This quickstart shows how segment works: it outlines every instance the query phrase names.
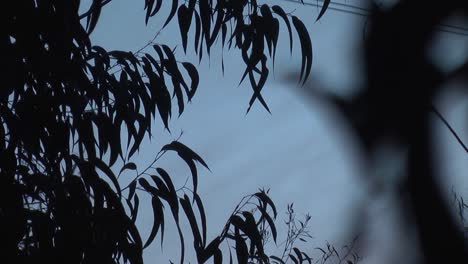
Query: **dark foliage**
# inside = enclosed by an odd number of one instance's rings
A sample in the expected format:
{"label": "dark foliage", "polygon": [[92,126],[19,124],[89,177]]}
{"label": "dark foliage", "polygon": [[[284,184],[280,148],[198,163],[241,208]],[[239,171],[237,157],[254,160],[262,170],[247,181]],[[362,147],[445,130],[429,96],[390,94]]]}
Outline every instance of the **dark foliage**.
{"label": "dark foliage", "polygon": [[[186,101],[190,101],[197,91],[199,79],[196,67],[190,63],[177,61],[172,49],[165,45],[153,45],[154,53],[111,51],[92,44],[89,37],[98,23],[102,10],[111,0],[94,0],[86,12],[79,14],[80,1],[22,1],[12,1],[4,11],[4,29],[1,41],[3,72],[3,87],[0,92],[0,197],[1,259],[17,263],[142,263],[142,252],[160,232],[162,242],[164,235],[165,205],[169,208],[178,230],[181,244],[181,263],[184,262],[185,241],[179,222],[181,210],[189,221],[199,263],[212,259],[219,264],[224,258],[219,246],[224,240],[234,240],[238,262],[269,262],[269,258],[264,251],[260,229],[268,226],[276,241],[274,221],[277,210],[265,191],[261,191],[251,196],[257,200],[258,215],[239,209],[233,213],[221,234],[209,243],[206,236],[207,228],[203,204],[197,193],[197,163],[209,168],[202,158],[178,140],[163,147],[149,167],[138,173],[136,164],[131,161],[145,138],[152,137],[151,130],[154,118],[159,118],[168,131],[175,97],[178,115],[183,113]],[[208,55],[217,38],[222,44],[240,51],[246,66],[241,82],[248,76],[253,93],[248,110],[257,99],[268,110],[267,105],[261,94],[269,73],[267,58],[274,58],[279,34],[279,18],[287,24],[292,47],[290,19],[298,33],[303,54],[301,77],[304,81],[310,73],[312,56],[310,38],[302,22],[297,18],[288,14],[279,6],[257,5],[256,1],[187,1],[179,6],[179,1],[173,0],[172,7],[164,24],[165,27],[177,14],[184,51],[188,49],[188,31],[195,26],[194,51],[202,60],[204,50]],[[166,151],[175,151],[191,170],[193,182],[190,197],[175,189],[170,176],[164,169],[153,166]],[[142,191],[150,194],[154,216],[153,228],[148,238],[142,239],[135,224],[139,207],[139,195]],[[146,22],[161,11],[162,1],[145,0]],[[124,171],[136,175],[125,188],[120,185],[120,177]]]}

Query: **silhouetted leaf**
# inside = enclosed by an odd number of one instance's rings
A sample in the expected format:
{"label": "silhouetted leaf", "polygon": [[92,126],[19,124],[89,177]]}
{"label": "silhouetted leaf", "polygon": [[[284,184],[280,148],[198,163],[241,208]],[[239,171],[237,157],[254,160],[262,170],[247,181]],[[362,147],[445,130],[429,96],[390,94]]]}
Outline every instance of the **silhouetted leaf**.
{"label": "silhouetted leaf", "polygon": [[310,74],[312,62],[312,44],[307,29],[303,23],[303,22],[299,20],[296,16],[293,16],[292,19],[294,25],[298,33],[300,40],[301,44],[302,56],[302,60],[300,78],[301,79],[303,80],[302,83],[304,85]]}
{"label": "silhouetted leaf", "polygon": [[171,209],[171,211],[175,220],[178,221],[179,204],[178,201],[177,193],[167,172],[160,168],[157,168],[158,173],[162,176],[166,184],[166,186],[160,181],[158,177],[152,176],[152,178],[155,182],[159,188],[160,192],[160,196],[164,198],[169,204]]}
{"label": "silhouetted leaf", "polygon": [[102,0],[93,0],[91,5],[89,9],[90,13],[87,17],[87,21],[86,26],[87,24],[87,30],[89,34],[94,31],[95,26],[96,26],[100,16],[102,8]]}
{"label": "silhouetted leaf", "polygon": [[185,248],[184,237],[181,229],[180,226],[179,222],[176,219],[176,226],[178,231],[180,243],[180,248],[181,254],[180,263],[182,264],[184,263],[185,253]]}
{"label": "silhouetted leaf", "polygon": [[214,255],[216,250],[219,249],[219,246],[222,240],[219,236],[217,236],[212,240],[204,250],[197,252],[197,257],[199,262],[201,263],[205,263],[210,257]]}
{"label": "silhouetted leaf", "polygon": [[109,168],[107,164],[105,164],[102,160],[98,159],[92,159],[91,161],[93,164],[95,166],[105,173],[107,176],[111,181],[115,187],[117,194],[118,192],[119,197],[121,197],[121,189],[118,181],[117,178],[110,168]]}
{"label": "silhouetted leaf", "polygon": [[195,34],[194,43],[195,53],[198,53],[199,51],[199,44],[201,36],[201,19],[197,11],[195,9]]}
{"label": "silhouetted leaf", "polygon": [[148,192],[154,196],[158,196],[158,190],[154,187],[150,185],[148,181],[144,178],[139,178],[138,181],[139,184]]}
{"label": "silhouetted leaf", "polygon": [[191,17],[192,12],[185,5],[181,5],[178,10],[178,14],[179,26],[180,31],[182,40],[182,44],[185,54],[186,52],[187,46],[187,42],[188,34],[190,27],[192,16]]}
{"label": "silhouetted leaf", "polygon": [[330,4],[331,0],[324,0],[323,3],[322,7],[318,16],[316,20],[317,21],[323,16],[328,8],[329,4]]}
{"label": "silhouetted leaf", "polygon": [[152,12],[154,3],[154,0],[145,0],[145,5],[146,13],[145,20],[145,24],[147,24]]}
{"label": "silhouetted leaf", "polygon": [[200,163],[206,168],[209,170],[208,166],[200,156],[194,152],[189,148],[183,144],[177,141],[174,141],[169,144],[165,145],[162,149],[162,151],[176,151],[179,156],[184,160],[189,167],[191,171],[193,180],[193,184],[194,186],[193,190],[196,194],[197,189],[198,177],[197,170],[194,161],[196,161]]}
{"label": "silhouetted leaf", "polygon": [[[153,226],[147,241],[145,243],[143,247],[144,248],[145,248],[151,244],[155,237],[160,227],[164,228],[164,219],[163,206],[161,202],[157,197],[153,196],[152,198],[153,218],[154,216],[153,222]],[[161,244],[163,239],[161,235]]]}
{"label": "silhouetted leaf", "polygon": [[211,23],[211,8],[209,2],[209,0],[199,0],[199,6],[201,21],[202,28],[202,32],[205,38],[205,42],[207,45],[207,53],[210,54],[210,48],[209,43],[210,43]]}
{"label": "silhouetted leaf", "polygon": [[[134,194],[133,199],[134,197],[134,204],[133,208],[134,208],[133,212],[131,212],[131,216],[132,216],[131,220],[134,224],[138,215],[139,205],[139,198],[137,194]],[[141,244],[143,243],[140,240]],[[135,182],[136,184],[136,181]]]}
{"label": "silhouetted leaf", "polygon": [[302,252],[296,247],[294,247],[293,250],[297,256],[298,258],[299,263],[302,263],[303,261]]}
{"label": "silhouetted leaf", "polygon": [[291,254],[289,254],[290,259],[296,264],[299,264],[299,262],[295,256]]}
{"label": "silhouetted leaf", "polygon": [[218,2],[216,5],[216,11],[217,15],[213,30],[209,41],[208,47],[211,47],[215,41],[218,35],[220,29],[223,24],[225,13],[223,8],[221,2]]}
{"label": "silhouetted leaf", "polygon": [[180,83],[176,78],[172,78],[172,82],[174,90],[174,95],[176,96],[178,105],[178,108],[179,118],[182,113],[183,113],[184,109],[184,100],[181,88]]}
{"label": "silhouetted leaf", "polygon": [[283,9],[279,6],[278,5],[274,5],[272,8],[273,12],[279,15],[284,21],[287,27],[289,35],[290,51],[292,53],[293,42],[292,31],[291,26],[286,14]]}
{"label": "silhouetted leaf", "polygon": [[168,17],[163,26],[164,27],[166,27],[169,22],[171,21],[175,14],[177,10],[178,4],[178,0],[172,0],[172,6]]}
{"label": "silhouetted leaf", "polygon": [[262,54],[262,71],[258,83],[255,83],[255,78],[253,72],[251,71],[248,73],[252,88],[254,92],[249,102],[249,107],[248,105],[247,113],[249,112],[252,106],[256,99],[258,99],[264,108],[271,114],[271,112],[261,93],[261,91],[265,84],[269,73],[268,67],[267,69],[266,64],[266,59],[265,55]]}
{"label": "silhouetted leaf", "polygon": [[221,28],[222,36],[222,47],[224,48],[226,38],[227,34],[227,25],[224,23],[223,23]]}
{"label": "silhouetted leaf", "polygon": [[245,211],[241,213],[245,218],[243,230],[248,237],[255,246],[259,252],[260,254],[264,254],[263,249],[262,237],[260,234],[256,224],[254,216],[249,212]]}
{"label": "silhouetted leaf", "polygon": [[189,197],[186,195],[183,196],[185,197],[181,198],[180,197],[180,202],[189,222],[192,232],[194,240],[194,246],[197,248],[201,248],[203,247],[200,233],[196,219],[193,210],[191,206]]}
{"label": "silhouetted leaf", "polygon": [[281,258],[274,256],[270,256],[270,258],[274,260],[278,263],[285,264],[285,263]]}
{"label": "silhouetted leaf", "polygon": [[190,78],[191,78],[191,87],[190,92],[188,95],[188,99],[190,102],[195,93],[198,87],[199,81],[199,77],[198,72],[196,68],[193,64],[186,62],[182,63],[182,64],[188,73]]}
{"label": "silhouetted leaf", "polygon": [[307,255],[306,253],[302,252],[302,254],[305,258],[309,264],[312,264],[312,258]]}
{"label": "silhouetted leaf", "polygon": [[133,196],[135,193],[137,183],[136,181],[132,181],[129,185],[129,193],[127,199],[131,200]]}
{"label": "silhouetted leaf", "polygon": [[236,234],[235,239],[236,244],[235,242],[236,253],[237,259],[239,264],[247,264],[248,262],[248,256],[249,258],[248,250],[247,246],[244,240],[240,235]]}
{"label": "silhouetted leaf", "polygon": [[276,243],[277,236],[277,232],[276,227],[273,220],[269,214],[267,213],[266,208],[260,206],[256,207],[259,209],[262,214],[262,218],[266,220],[267,221],[269,226],[270,226],[271,231],[274,242]]}
{"label": "silhouetted leaf", "polygon": [[214,264],[222,264],[222,252],[219,248],[215,251],[214,256]]}
{"label": "silhouetted leaf", "polygon": [[257,197],[268,204],[273,210],[274,214],[275,219],[277,215],[277,212],[276,207],[274,203],[271,199],[265,192],[264,190],[260,190],[260,191],[254,194]]}
{"label": "silhouetted leaf", "polygon": [[145,0],[145,5],[146,13],[145,20],[145,24],[147,24],[150,17],[154,16],[160,9],[162,5],[162,0],[156,0],[156,5],[153,9],[154,1],[155,0]]}
{"label": "silhouetted leaf", "polygon": [[197,205],[200,216],[202,227],[202,245],[205,246],[206,242],[207,230],[206,221],[206,217],[204,207],[202,202],[201,199],[197,193],[193,193],[194,198]]}
{"label": "silhouetted leaf", "polygon": [[136,164],[132,162],[128,162],[130,163],[125,164],[121,169],[119,173],[120,174],[125,170],[127,169],[132,170],[136,170],[137,168]]}

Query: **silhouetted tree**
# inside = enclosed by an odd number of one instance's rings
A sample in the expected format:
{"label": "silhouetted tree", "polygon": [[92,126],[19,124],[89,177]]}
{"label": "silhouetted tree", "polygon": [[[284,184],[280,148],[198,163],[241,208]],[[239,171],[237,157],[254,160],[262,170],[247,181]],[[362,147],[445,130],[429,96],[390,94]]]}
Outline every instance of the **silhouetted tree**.
{"label": "silhouetted tree", "polygon": [[[171,48],[163,44],[153,44],[154,53],[130,52],[117,50],[109,51],[92,43],[89,37],[99,20],[101,12],[111,0],[93,0],[87,10],[80,14],[81,1],[48,1],[22,0],[13,2],[5,6],[1,39],[3,74],[0,96],[0,201],[1,259],[11,263],[142,263],[142,253],[159,232],[163,240],[165,205],[169,208],[178,230],[181,252],[180,263],[184,262],[185,243],[179,220],[183,211],[191,227],[195,253],[200,264],[211,258],[219,264],[223,258],[220,244],[231,239],[235,245],[237,262],[268,263],[270,259],[263,249],[264,236],[267,231],[276,242],[274,219],[277,215],[275,205],[264,190],[245,198],[249,204],[255,203],[255,212],[241,203],[228,220],[220,235],[208,242],[206,235],[207,229],[203,204],[197,193],[197,164],[208,167],[201,157],[177,140],[164,146],[149,167],[139,171],[132,160],[144,139],[150,137],[154,119],[159,116],[168,131],[175,98],[178,116],[183,113],[186,101],[192,99],[198,89],[199,77],[196,67],[190,63],[177,61]],[[178,0],[173,0],[164,27],[177,15],[184,52],[188,50],[188,31],[195,27],[193,51],[202,59],[204,51],[208,56],[216,39],[220,39],[221,43],[240,52],[246,66],[242,79],[248,78],[253,91],[248,110],[257,99],[268,110],[261,92],[269,74],[268,59],[274,60],[281,21],[287,26],[291,48],[293,44],[293,26],[299,37],[302,54],[301,81],[305,81],[310,74],[312,59],[311,42],[305,26],[297,17],[287,13],[279,6],[258,5],[256,1],[227,1],[190,0],[180,4]],[[168,151],[175,151],[188,166],[192,174],[192,192],[181,195],[174,186],[170,175],[162,168],[155,166],[158,159]],[[154,217],[154,223],[149,237],[143,240],[135,224],[138,213],[140,192],[150,193]],[[146,22],[159,13],[163,0],[145,0]],[[119,177],[123,171],[133,171],[135,176],[127,186],[122,186]],[[294,247],[294,257],[302,262],[311,259],[301,251]]]}

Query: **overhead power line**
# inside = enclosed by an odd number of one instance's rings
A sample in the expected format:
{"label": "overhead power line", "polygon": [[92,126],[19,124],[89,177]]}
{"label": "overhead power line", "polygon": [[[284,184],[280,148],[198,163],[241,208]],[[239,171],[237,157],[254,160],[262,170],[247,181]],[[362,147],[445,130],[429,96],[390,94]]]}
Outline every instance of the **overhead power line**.
{"label": "overhead power line", "polygon": [[[371,11],[370,9],[354,5],[343,3],[335,2],[331,1],[328,9],[340,12],[358,16],[363,17],[368,17]],[[468,36],[468,28],[456,25],[444,24],[440,24],[437,29],[439,31],[462,36]],[[314,0],[317,2],[316,4],[308,2],[302,2],[299,0],[282,0],[285,1],[300,4],[309,5],[307,6],[323,7],[319,4],[323,4],[324,0]]]}

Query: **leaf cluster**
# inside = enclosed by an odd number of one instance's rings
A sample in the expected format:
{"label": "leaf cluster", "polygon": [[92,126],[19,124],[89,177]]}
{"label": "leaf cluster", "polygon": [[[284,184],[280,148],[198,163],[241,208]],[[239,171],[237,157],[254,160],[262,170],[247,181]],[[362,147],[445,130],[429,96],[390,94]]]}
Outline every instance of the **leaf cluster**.
{"label": "leaf cluster", "polygon": [[[301,77],[303,84],[307,79],[311,71],[312,59],[312,46],[310,37],[306,28],[302,21],[295,16],[287,13],[278,5],[270,6],[266,4],[259,5],[256,0],[249,1],[245,0],[239,1],[217,0],[219,1],[203,0],[199,1],[190,0],[179,6],[179,0],[173,0],[170,14],[165,24],[169,22],[175,14],[177,8],[177,14],[183,49],[187,52],[189,33],[191,28],[195,28],[193,39],[194,52],[202,59],[204,50],[209,54],[213,45],[219,40],[224,50],[225,45],[229,49],[234,48],[239,50],[246,67],[240,81],[241,84],[247,77],[253,92],[247,111],[248,113],[257,99],[269,113],[269,108],[261,94],[270,72],[267,63],[269,56],[274,61],[276,53],[280,29],[279,18],[286,24],[288,32],[290,48],[292,53],[293,39],[291,21],[299,37],[302,54]],[[149,0],[147,4],[147,20],[158,12],[162,2]],[[224,60],[222,60],[222,68],[224,73]]]}

